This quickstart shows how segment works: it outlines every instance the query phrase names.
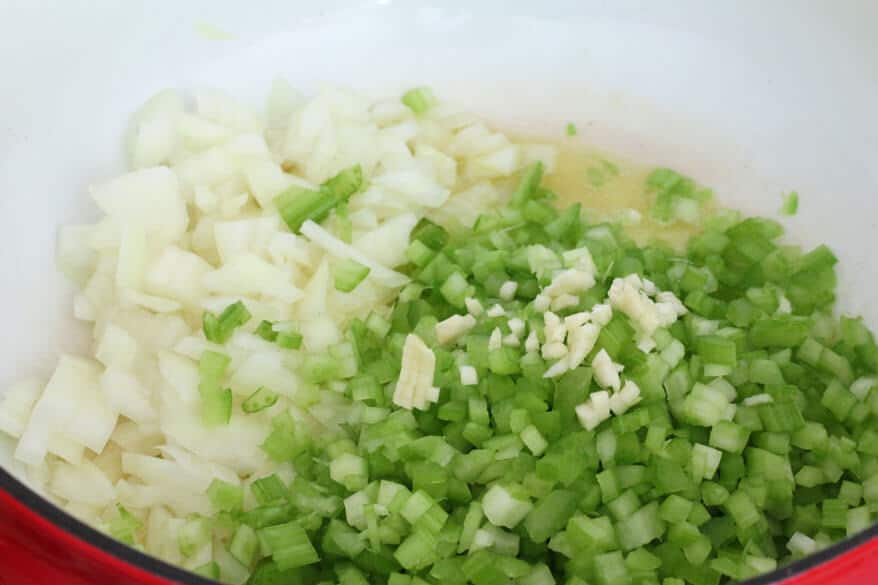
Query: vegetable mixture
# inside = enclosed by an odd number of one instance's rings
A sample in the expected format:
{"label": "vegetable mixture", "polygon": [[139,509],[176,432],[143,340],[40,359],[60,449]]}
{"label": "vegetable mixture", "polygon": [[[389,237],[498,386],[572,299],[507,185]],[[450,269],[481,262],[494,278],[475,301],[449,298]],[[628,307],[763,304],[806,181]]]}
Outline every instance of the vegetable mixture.
{"label": "vegetable mixture", "polygon": [[[263,119],[219,93],[198,94],[194,113],[174,91],[157,95],[135,116],[129,147],[134,171],[91,189],[104,217],[95,225],[67,227],[60,239],[60,267],[83,288],[74,301],[76,317],[93,325],[95,345],[88,357],[64,355],[49,381],[27,380],[8,390],[0,407],[0,429],[18,440],[15,459],[30,484],[67,510],[124,542],[206,576],[233,584],[450,585],[713,585],[759,575],[871,526],[878,512],[878,344],[859,318],[833,316],[836,256],[824,245],[808,252],[781,242],[781,224],[713,207],[711,192],[671,169],[655,169],[642,187],[651,211],[638,221],[695,227],[685,249],[634,241],[620,222],[559,203],[542,179],[555,168],[554,146],[515,143],[420,87],[395,100],[375,101],[333,88],[308,101],[278,82]],[[597,188],[612,188],[609,162],[600,183],[585,168],[582,175]],[[798,195],[785,197],[782,213],[796,213]]]}

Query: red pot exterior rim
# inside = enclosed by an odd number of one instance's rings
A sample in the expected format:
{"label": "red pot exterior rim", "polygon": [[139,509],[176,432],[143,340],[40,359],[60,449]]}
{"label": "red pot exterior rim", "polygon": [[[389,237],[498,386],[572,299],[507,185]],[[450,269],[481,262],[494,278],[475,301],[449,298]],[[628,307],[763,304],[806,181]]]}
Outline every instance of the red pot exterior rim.
{"label": "red pot exterior rim", "polygon": [[[84,524],[45,499],[0,468],[0,585],[129,585],[212,585],[216,582],[198,576],[137,551]],[[878,524],[859,534],[835,544],[815,554],[774,571],[744,582],[739,585],[864,585],[878,582]]]}
{"label": "red pot exterior rim", "polygon": [[96,530],[63,511],[0,468],[0,585],[215,585],[214,581],[200,577],[129,547]]}

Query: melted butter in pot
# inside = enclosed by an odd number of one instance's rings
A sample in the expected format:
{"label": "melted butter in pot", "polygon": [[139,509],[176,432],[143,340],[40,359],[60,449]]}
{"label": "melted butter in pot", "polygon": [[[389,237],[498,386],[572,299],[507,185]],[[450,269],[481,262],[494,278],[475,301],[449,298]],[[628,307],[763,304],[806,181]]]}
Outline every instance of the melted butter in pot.
{"label": "melted butter in pot", "polygon": [[[649,211],[655,196],[647,191],[646,178],[653,169],[585,146],[573,137],[557,141],[558,157],[554,171],[544,177],[543,184],[558,195],[557,203],[561,208],[578,201],[592,221],[609,220],[619,220],[625,225],[627,233],[640,245],[658,240],[679,249],[683,248],[690,237],[699,231],[699,227],[679,222],[664,225],[652,219]],[[709,204],[705,215],[713,205]]]}

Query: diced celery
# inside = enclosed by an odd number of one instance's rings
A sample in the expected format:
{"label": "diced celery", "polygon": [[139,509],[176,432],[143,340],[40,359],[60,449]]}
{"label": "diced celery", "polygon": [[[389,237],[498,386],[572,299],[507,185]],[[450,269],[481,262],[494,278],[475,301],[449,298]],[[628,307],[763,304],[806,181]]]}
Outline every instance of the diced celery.
{"label": "diced celery", "polygon": [[568,520],[566,532],[569,539],[576,546],[586,550],[615,550],[618,546],[616,532],[611,520],[605,516],[597,518],[590,518],[583,516],[574,516]]}
{"label": "diced celery", "polygon": [[226,356],[212,351],[207,351],[202,354],[199,364],[200,379],[198,388],[202,401],[202,418],[206,426],[226,425],[231,417],[232,399],[231,389],[222,389],[221,382],[230,359]]}
{"label": "diced celery", "polygon": [[246,399],[242,402],[241,407],[245,413],[256,413],[271,407],[278,402],[278,395],[261,386]]}
{"label": "diced celery", "polygon": [[438,102],[429,87],[419,87],[410,90],[403,94],[401,101],[416,114],[421,115],[425,113]]}
{"label": "diced celery", "polygon": [[270,554],[275,562],[281,570],[291,569],[319,562],[320,558],[317,552],[312,545],[305,530],[297,523],[292,522],[279,525],[266,527],[258,531],[259,538],[264,550]]}
{"label": "diced celery", "polygon": [[743,530],[750,527],[761,520],[761,514],[747,494],[742,491],[736,491],[730,495],[723,506],[724,508],[733,519],[739,528]]}
{"label": "diced celery", "polygon": [[188,519],[180,529],[177,537],[180,554],[186,557],[190,557],[201,547],[211,540],[211,528],[210,521],[206,518],[199,516],[195,516]]}
{"label": "diced celery", "polygon": [[659,516],[658,503],[654,501],[647,504],[632,514],[620,520],[617,526],[617,531],[622,549],[628,551],[645,545],[652,541],[661,537],[665,531],[665,525]]}
{"label": "diced celery", "polygon": [[577,497],[574,492],[563,490],[557,490],[551,492],[536,503],[525,519],[524,525],[530,538],[535,542],[543,542],[547,540],[553,535],[563,529],[570,517],[576,511]]}
{"label": "diced celery", "polygon": [[496,526],[514,528],[532,509],[532,504],[525,499],[519,499],[508,490],[500,485],[494,485],[483,495],[482,504],[485,515],[490,522]]}
{"label": "diced celery", "polygon": [[196,574],[204,578],[216,580],[221,577],[220,567],[216,562],[212,561],[194,568],[192,571]]}
{"label": "diced celery", "polygon": [[454,272],[447,278],[440,288],[441,293],[448,303],[458,308],[463,308],[465,305],[465,299],[473,294],[471,288],[463,274],[459,272]]}
{"label": "diced celery", "polygon": [[795,347],[801,344],[807,337],[809,330],[809,325],[807,321],[791,318],[760,319],[751,326],[748,338],[753,347]]}
{"label": "diced celery", "polygon": [[[107,529],[112,537],[130,545],[134,545],[136,533],[143,527],[143,522],[135,516],[130,513],[126,508],[121,505],[117,504],[116,508],[117,512],[116,516],[112,519]],[[199,529],[203,526],[199,524]],[[187,553],[183,556],[189,556]]]}
{"label": "diced celery", "polygon": [[224,309],[218,317],[212,313],[206,311],[203,315],[203,330],[206,338],[213,343],[223,344],[230,338],[235,329],[245,324],[252,316],[241,301],[237,301]]}
{"label": "diced celery", "polygon": [[856,397],[837,380],[833,380],[826,388],[821,399],[821,404],[831,412],[837,420],[844,421],[848,416],[857,403]]}
{"label": "diced celery", "polygon": [[417,571],[428,566],[436,557],[435,553],[436,543],[435,537],[424,531],[417,531],[410,534],[397,548],[393,555],[402,567],[409,571]]}
{"label": "diced celery", "polygon": [[370,268],[350,259],[345,259],[337,262],[333,268],[334,284],[336,289],[342,292],[351,292],[367,277],[370,272]]}
{"label": "diced celery", "polygon": [[733,453],[742,453],[748,441],[750,433],[747,429],[733,422],[725,421],[720,420],[711,428],[709,442],[710,446]]}
{"label": "diced celery", "polygon": [[525,170],[517,188],[513,194],[511,201],[511,205],[515,207],[522,207],[526,202],[532,198],[542,178],[543,170],[543,162],[537,161]]}
{"label": "diced celery", "polygon": [[298,232],[304,222],[308,220],[319,222],[326,218],[331,211],[347,200],[361,188],[363,181],[361,166],[357,165],[341,172],[323,183],[318,191],[309,190],[294,185],[276,197],[274,203],[285,222],[291,231]]}
{"label": "diced celery", "polygon": [[594,565],[595,579],[599,585],[619,585],[626,584],[631,582],[624,560],[622,553],[618,552],[605,553],[594,557]]}
{"label": "diced celery", "polygon": [[236,560],[246,567],[251,567],[259,550],[259,541],[256,533],[249,525],[243,524],[238,527],[233,536],[229,547],[229,551]]}
{"label": "diced celery", "polygon": [[693,424],[707,427],[711,427],[723,420],[729,403],[728,399],[721,391],[709,386],[697,383],[683,401],[683,411],[688,420]]}
{"label": "diced celery", "polygon": [[243,488],[237,485],[233,485],[224,481],[218,479],[214,479],[209,486],[207,490],[207,494],[215,511],[226,512],[234,512],[242,510],[244,495]]}

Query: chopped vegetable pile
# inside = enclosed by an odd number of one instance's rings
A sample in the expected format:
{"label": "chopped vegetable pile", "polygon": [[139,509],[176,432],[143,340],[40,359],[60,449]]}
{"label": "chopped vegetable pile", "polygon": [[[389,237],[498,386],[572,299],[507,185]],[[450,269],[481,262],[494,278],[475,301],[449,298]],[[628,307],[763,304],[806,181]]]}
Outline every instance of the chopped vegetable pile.
{"label": "chopped vegetable pile", "polygon": [[[77,434],[90,453],[65,453],[39,421],[64,394],[58,386],[20,385],[1,405],[0,429],[20,439],[17,458],[30,466],[31,479],[68,508],[122,540],[210,577],[237,584],[446,585],[713,585],[761,574],[871,526],[878,512],[878,348],[871,332],[856,318],[833,316],[836,256],[824,245],[807,252],[779,242],[783,230],[776,221],[704,209],[712,193],[670,169],[656,169],[643,185],[654,221],[696,223],[701,229],[681,252],[659,243],[637,245],[620,224],[585,215],[578,204],[561,208],[541,180],[553,164],[542,145],[528,158],[479,124],[450,122],[430,90],[420,87],[403,95],[398,113],[385,142],[402,134],[432,166],[427,178],[400,162],[406,155],[389,147],[380,164],[343,157],[316,173],[311,158],[295,159],[306,175],[259,199],[250,221],[282,220],[285,227],[253,224],[228,239],[216,230],[217,256],[207,260],[178,248],[172,260],[174,270],[201,270],[207,287],[220,287],[225,295],[203,303],[197,293],[163,281],[149,293],[182,305],[172,309],[142,295],[138,306],[162,319],[179,312],[182,332],[135,364],[139,336],[115,313],[99,314],[98,362],[65,356],[53,380],[103,388],[85,405],[112,411],[112,425]],[[269,253],[252,252],[261,230],[283,236]],[[135,243],[124,229],[114,261]],[[278,277],[273,251],[293,259]],[[144,385],[162,387],[159,412]],[[155,252],[147,284],[169,251]],[[117,283],[132,272],[120,262],[114,275]],[[465,170],[442,183],[457,159]],[[232,241],[246,253],[223,253]]]}

